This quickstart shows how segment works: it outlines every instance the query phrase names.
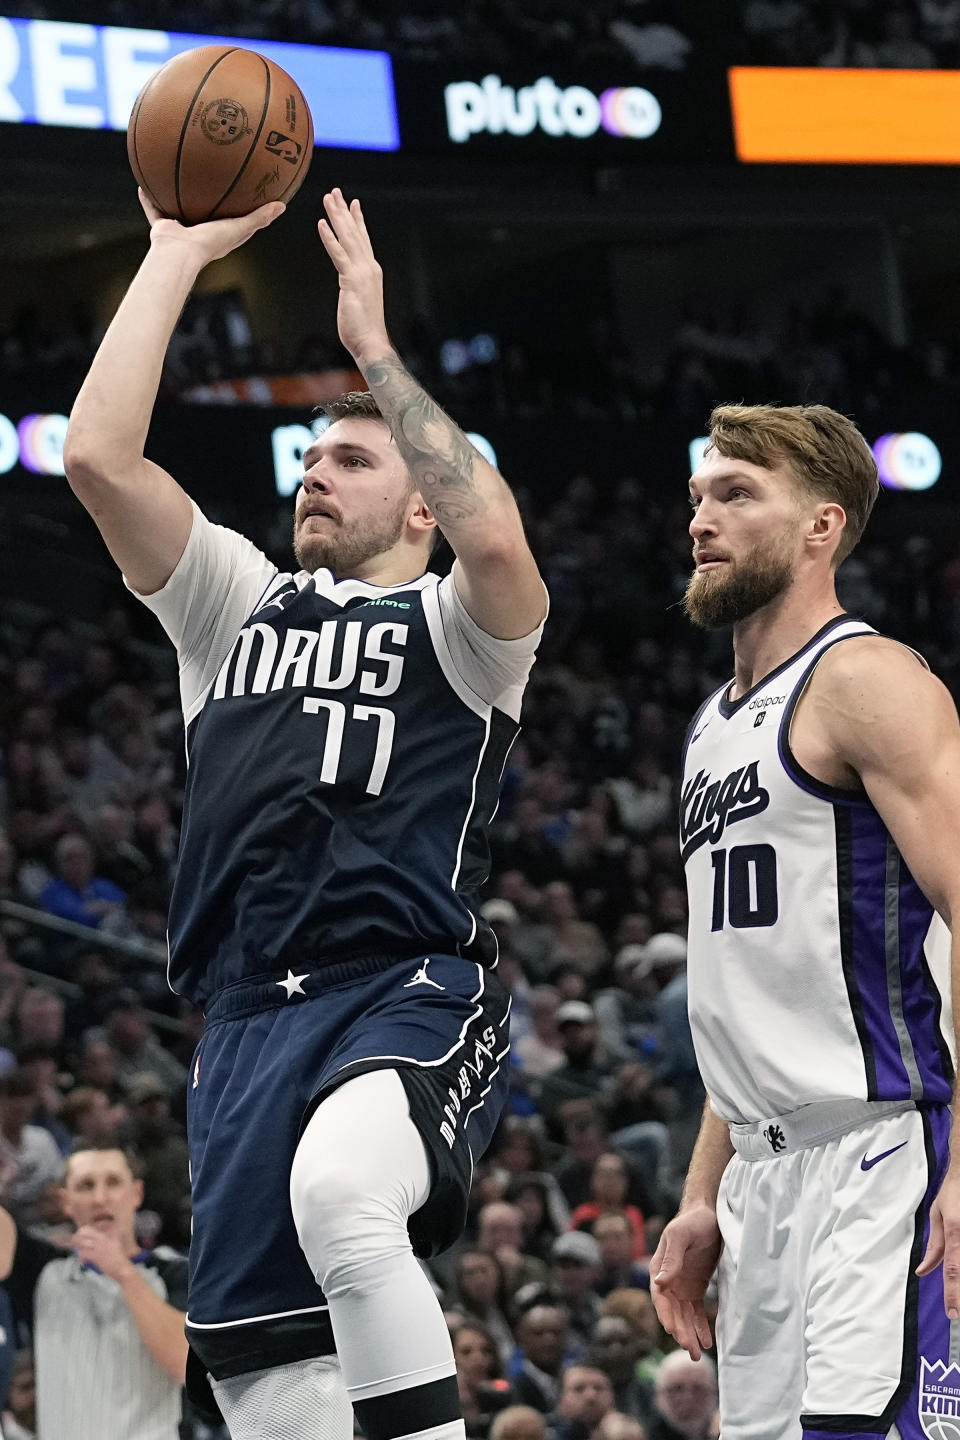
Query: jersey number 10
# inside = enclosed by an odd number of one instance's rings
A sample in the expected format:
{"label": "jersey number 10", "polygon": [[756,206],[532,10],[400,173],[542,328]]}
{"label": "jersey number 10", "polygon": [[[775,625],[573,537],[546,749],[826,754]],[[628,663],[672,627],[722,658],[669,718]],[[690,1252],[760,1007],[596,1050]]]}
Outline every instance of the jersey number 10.
{"label": "jersey number 10", "polygon": [[767,843],[712,850],[711,857],[713,875],[712,932],[722,930],[728,920],[731,927],[739,929],[769,927],[776,923],[778,914],[777,859],[775,849]]}

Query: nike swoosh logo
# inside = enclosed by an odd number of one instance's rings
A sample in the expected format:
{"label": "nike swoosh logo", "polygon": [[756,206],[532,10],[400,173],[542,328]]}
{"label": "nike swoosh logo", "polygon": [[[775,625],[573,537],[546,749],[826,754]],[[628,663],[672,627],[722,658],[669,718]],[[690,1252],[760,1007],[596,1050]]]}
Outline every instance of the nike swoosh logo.
{"label": "nike swoosh logo", "polygon": [[692,745],[704,732],[707,727],[708,729],[709,721],[707,724],[702,727],[691,736],[690,744]]}
{"label": "nike swoosh logo", "polygon": [[860,1167],[862,1171],[868,1171],[881,1161],[905,1146],[909,1142],[900,1142],[902,1143],[868,1160],[866,1156],[862,1158]]}

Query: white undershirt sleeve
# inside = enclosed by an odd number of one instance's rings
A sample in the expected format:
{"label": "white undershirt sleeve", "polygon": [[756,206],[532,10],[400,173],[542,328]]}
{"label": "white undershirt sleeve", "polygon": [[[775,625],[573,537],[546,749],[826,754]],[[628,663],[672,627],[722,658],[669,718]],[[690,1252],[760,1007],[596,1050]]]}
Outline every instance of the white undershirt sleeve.
{"label": "white undershirt sleeve", "polygon": [[522,638],[507,640],[488,635],[469,615],[457,591],[451,572],[441,580],[437,591],[446,645],[457,671],[469,687],[480,699],[519,720],[523,691],[531,670],[546,618],[534,631]]}
{"label": "white undershirt sleeve", "polygon": [[197,701],[216,675],[242,627],[278,574],[277,567],[249,540],[234,530],[211,523],[194,503],[193,524],[184,552],[164,587],[148,595],[138,594],[124,577],[128,589],[155,614],[177,650],[180,669],[180,688],[185,717],[189,719]]}

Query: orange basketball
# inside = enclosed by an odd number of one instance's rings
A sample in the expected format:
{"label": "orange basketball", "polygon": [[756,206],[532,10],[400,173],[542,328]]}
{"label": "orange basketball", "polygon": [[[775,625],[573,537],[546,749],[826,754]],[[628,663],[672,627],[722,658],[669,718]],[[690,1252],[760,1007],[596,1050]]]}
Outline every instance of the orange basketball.
{"label": "orange basketball", "polygon": [[151,77],[136,100],[127,129],[128,158],[139,184],[164,214],[187,224],[243,215],[270,201],[289,201],[303,183],[313,153],[313,121],[300,88],[284,70],[257,52],[226,45],[200,47],[171,58]]}

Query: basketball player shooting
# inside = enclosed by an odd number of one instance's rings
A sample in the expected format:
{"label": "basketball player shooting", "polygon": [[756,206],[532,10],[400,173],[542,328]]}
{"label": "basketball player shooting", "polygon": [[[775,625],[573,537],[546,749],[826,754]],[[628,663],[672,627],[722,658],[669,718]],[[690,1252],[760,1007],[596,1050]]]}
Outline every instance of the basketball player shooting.
{"label": "basketball player shooting", "polygon": [[[178,869],[169,918],[171,985],[207,1013],[187,1095],[194,1212],[187,1332],[194,1392],[209,1380],[234,1439],[352,1436],[350,1398],[369,1440],[463,1437],[454,1362],[442,1311],[417,1260],[449,1245],[462,1229],[473,1162],[485,1150],[505,1097],[509,997],[495,975],[496,939],[478,913],[478,891],[488,868],[486,834],[546,610],[546,596],[509,487],[401,365],[385,329],[381,276],[359,207],[336,190],[325,196],[320,238],[339,275],[338,332],[371,388],[327,406],[330,424],[307,449],[293,525],[298,571],[283,574],[245,537],[211,523],[172,478],[143,454],[166,346],[199,272],[278,217],[284,207],[271,204],[247,217],[182,227],[141,199],[151,224],[149,250],[99,349],[72,412],[64,456],[70,485],[94,518],[130,589],[157,615],[178,651],[189,764]],[[426,573],[438,526],[457,555],[448,578]]]}
{"label": "basketball player shooting", "polygon": [[717,1326],[723,1440],[954,1437],[960,1436],[960,1163],[949,1160],[950,1106],[956,1048],[950,1001],[950,921],[960,913],[960,731],[951,697],[918,655],[841,611],[834,571],[860,538],[878,492],[874,457],[852,422],[826,407],[725,406],[714,411],[706,456],[690,481],[695,570],[686,592],[686,611],[700,627],[733,626],[735,677],[701,706],[686,741],[681,802],[681,845],[690,889],[689,1004],[697,1054],[709,1098],[678,1216],[667,1226],[651,1265],[653,1295],[661,1321],[695,1360],[712,1338],[702,1302],[719,1258],[720,1305]]}

